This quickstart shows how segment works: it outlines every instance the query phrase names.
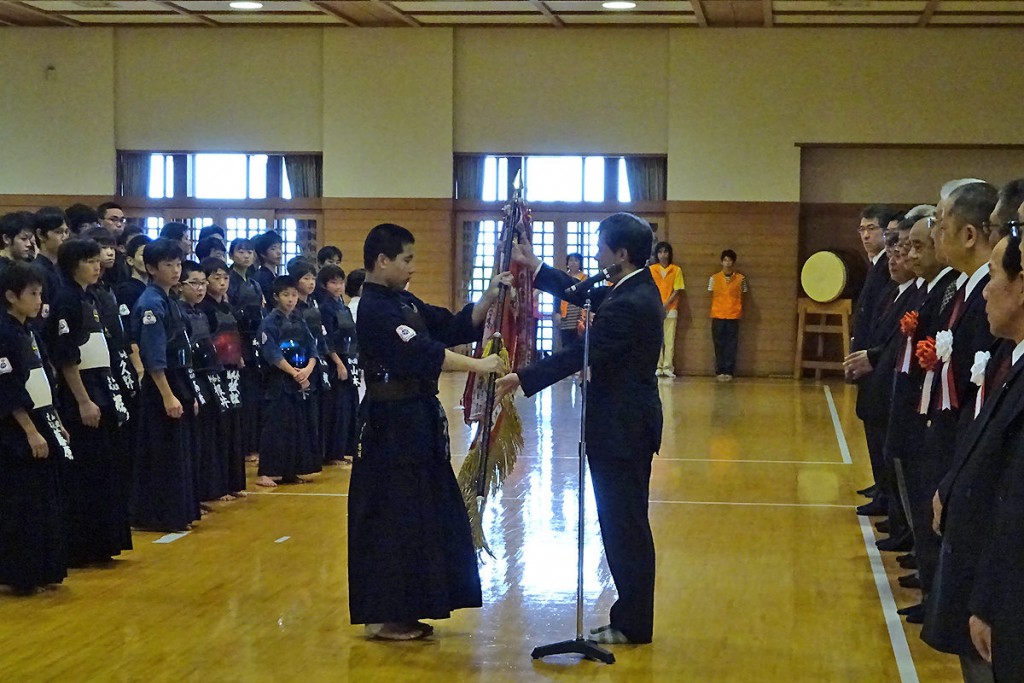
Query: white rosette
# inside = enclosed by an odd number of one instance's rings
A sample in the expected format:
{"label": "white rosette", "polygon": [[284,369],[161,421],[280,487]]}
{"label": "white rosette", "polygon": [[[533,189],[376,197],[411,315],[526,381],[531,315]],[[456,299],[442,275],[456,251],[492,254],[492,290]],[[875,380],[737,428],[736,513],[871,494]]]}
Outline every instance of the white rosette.
{"label": "white rosette", "polygon": [[949,330],[944,330],[937,333],[935,340],[936,354],[938,358],[942,363],[947,364],[951,358],[953,346],[953,333]]}
{"label": "white rosette", "polygon": [[940,376],[941,392],[941,410],[947,410],[952,409],[955,391],[951,360],[953,348],[953,333],[949,330],[944,330],[937,333],[936,338],[936,355],[943,365]]}
{"label": "white rosette", "polygon": [[971,369],[971,381],[979,387],[976,397],[974,414],[976,418],[981,410],[985,397],[985,380],[987,367],[991,357],[991,353],[987,351],[976,351],[974,362]]}

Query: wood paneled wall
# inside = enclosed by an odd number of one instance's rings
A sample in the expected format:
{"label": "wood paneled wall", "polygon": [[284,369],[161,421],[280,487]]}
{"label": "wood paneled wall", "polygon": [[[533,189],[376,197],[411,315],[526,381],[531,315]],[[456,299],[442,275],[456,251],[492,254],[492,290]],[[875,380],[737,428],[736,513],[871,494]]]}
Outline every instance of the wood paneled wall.
{"label": "wood paneled wall", "polygon": [[686,289],[681,305],[675,357],[676,373],[707,375],[714,373],[714,355],[710,327],[710,295],[707,291],[708,278],[720,269],[720,252],[729,247],[738,253],[737,269],[750,279],[750,290],[744,301],[744,314],[740,326],[737,372],[741,375],[788,375],[791,371],[795,346],[795,316],[798,285],[798,227],[799,205],[794,203],[720,202],[668,202],[667,236],[674,248],[675,262],[681,266],[686,282]]}

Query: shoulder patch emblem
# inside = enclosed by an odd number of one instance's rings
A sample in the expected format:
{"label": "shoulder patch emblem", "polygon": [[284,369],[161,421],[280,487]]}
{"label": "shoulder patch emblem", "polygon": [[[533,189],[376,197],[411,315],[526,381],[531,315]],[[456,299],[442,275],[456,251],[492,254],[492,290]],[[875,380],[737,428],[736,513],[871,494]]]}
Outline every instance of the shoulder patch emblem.
{"label": "shoulder patch emblem", "polygon": [[7,374],[12,372],[13,370],[12,366],[8,358],[2,357],[0,360],[0,374]]}
{"label": "shoulder patch emblem", "polygon": [[58,335],[69,334],[70,330],[67,321],[64,319],[60,319],[58,322]]}
{"label": "shoulder patch emblem", "polygon": [[402,341],[407,343],[413,339],[417,334],[415,330],[408,326],[404,325],[401,325],[396,328],[396,332]]}
{"label": "shoulder patch emblem", "polygon": [[155,315],[152,310],[146,310],[143,315],[142,322],[145,325],[151,325],[156,323],[156,319]]}
{"label": "shoulder patch emblem", "polygon": [[43,303],[41,310],[41,318],[48,318],[50,310],[49,304]]}
{"label": "shoulder patch emblem", "polygon": [[327,334],[328,334],[325,326],[323,325],[322,324],[321,329],[322,335],[327,336]]}
{"label": "shoulder patch emblem", "polygon": [[266,332],[264,331],[261,336],[262,342],[264,344],[268,343],[268,336]]}
{"label": "shoulder patch emblem", "polygon": [[127,305],[122,303],[119,308],[119,314],[123,316],[130,315],[130,310]]}

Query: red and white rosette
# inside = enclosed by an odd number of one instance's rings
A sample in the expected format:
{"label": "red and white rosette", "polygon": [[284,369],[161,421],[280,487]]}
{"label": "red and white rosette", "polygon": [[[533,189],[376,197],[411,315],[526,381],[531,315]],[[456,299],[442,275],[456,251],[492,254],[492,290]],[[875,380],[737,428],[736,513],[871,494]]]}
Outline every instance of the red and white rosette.
{"label": "red and white rosette", "polygon": [[927,414],[931,399],[931,389],[935,374],[940,363],[936,351],[936,340],[930,336],[917,343],[915,354],[920,367],[926,371],[918,412],[923,415]]}
{"label": "red and white rosette", "polygon": [[986,382],[985,382],[987,366],[991,358],[991,353],[987,351],[978,351],[975,355],[974,362],[971,368],[971,382],[979,387],[976,397],[974,415],[976,418],[979,414],[985,399],[986,387]]}
{"label": "red and white rosette", "polygon": [[937,333],[936,338],[936,355],[942,364],[940,373],[941,391],[941,410],[948,410],[959,407],[956,392],[951,360],[954,340],[951,330],[944,330]]}
{"label": "red and white rosette", "polygon": [[901,319],[899,324],[900,330],[905,338],[905,344],[900,357],[899,361],[896,366],[899,373],[905,374],[909,374],[912,359],[914,355],[914,351],[913,338],[918,326],[919,316],[917,311],[908,311]]}

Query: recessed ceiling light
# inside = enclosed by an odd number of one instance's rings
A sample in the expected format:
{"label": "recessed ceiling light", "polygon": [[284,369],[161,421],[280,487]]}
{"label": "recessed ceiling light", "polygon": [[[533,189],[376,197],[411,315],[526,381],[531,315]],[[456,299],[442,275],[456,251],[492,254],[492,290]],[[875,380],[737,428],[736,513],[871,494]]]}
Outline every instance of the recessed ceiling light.
{"label": "recessed ceiling light", "polygon": [[262,9],[263,5],[261,2],[249,1],[236,1],[228,3],[232,9],[243,10],[257,10]]}
{"label": "recessed ceiling light", "polygon": [[611,10],[628,10],[636,8],[636,3],[626,0],[613,0],[601,3],[603,8]]}

